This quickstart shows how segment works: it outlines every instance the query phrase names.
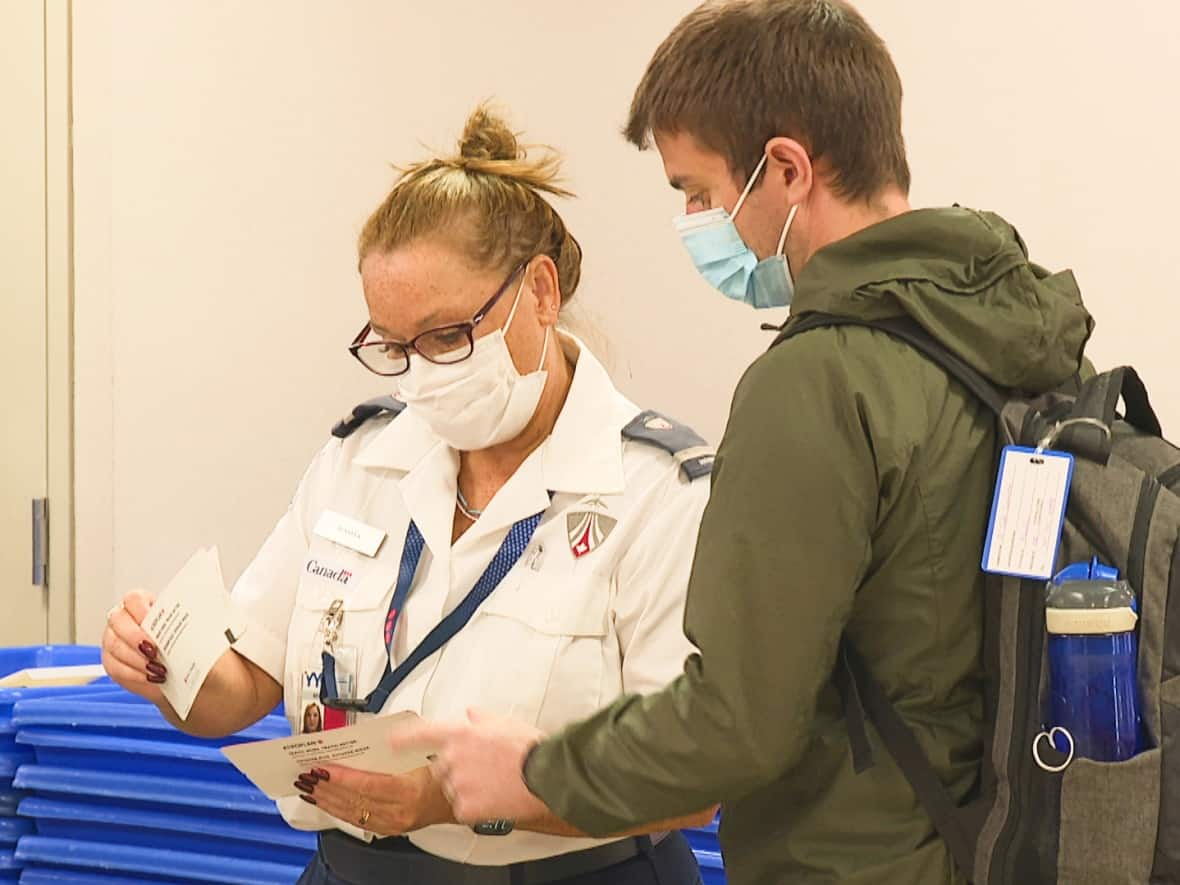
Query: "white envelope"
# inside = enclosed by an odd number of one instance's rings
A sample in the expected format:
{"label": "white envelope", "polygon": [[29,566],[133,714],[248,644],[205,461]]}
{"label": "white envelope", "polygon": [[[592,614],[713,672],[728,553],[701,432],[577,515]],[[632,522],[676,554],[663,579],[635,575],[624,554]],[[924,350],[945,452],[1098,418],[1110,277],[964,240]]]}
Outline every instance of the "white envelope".
{"label": "white envelope", "polygon": [[245,619],[235,608],[224,584],[216,548],[197,551],[169,583],[148,612],[141,626],[159,651],[159,659],[169,672],[161,687],[163,694],[181,719],[186,719],[198,693],[213,666],[245,629]]}
{"label": "white envelope", "polygon": [[223,754],[267,796],[275,800],[298,794],[294,784],[300,774],[326,763],[332,763],[367,772],[398,775],[428,764],[428,750],[395,753],[390,749],[389,740],[394,731],[416,721],[417,714],[407,711],[392,715],[368,718],[356,725],[290,737],[238,744],[222,748]]}

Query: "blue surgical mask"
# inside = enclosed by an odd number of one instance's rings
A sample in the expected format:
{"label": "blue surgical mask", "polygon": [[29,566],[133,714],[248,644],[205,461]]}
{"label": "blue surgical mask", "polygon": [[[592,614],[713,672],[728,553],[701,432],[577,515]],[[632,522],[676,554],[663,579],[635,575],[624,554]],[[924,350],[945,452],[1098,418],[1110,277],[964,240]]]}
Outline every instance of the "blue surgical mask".
{"label": "blue surgical mask", "polygon": [[727,297],[760,309],[789,306],[793,295],[793,281],[784,252],[787,236],[798,207],[792,206],[780,237],[776,254],[761,261],[740,237],[733,220],[743,205],[767,160],[764,154],[735,205],[732,215],[722,207],[691,214],[683,214],[674,219],[675,226],[696,267],[703,278]]}

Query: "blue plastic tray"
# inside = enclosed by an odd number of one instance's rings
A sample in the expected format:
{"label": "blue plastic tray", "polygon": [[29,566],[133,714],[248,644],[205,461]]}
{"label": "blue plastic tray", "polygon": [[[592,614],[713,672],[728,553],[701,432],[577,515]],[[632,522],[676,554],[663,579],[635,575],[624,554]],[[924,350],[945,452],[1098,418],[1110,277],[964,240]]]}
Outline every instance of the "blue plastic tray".
{"label": "blue plastic tray", "polygon": [[20,750],[12,752],[0,752],[0,782],[11,781],[14,777],[19,767],[25,764],[35,761],[35,755],[25,747]]}
{"label": "blue plastic tray", "polygon": [[34,752],[36,763],[45,766],[189,778],[246,785],[250,782],[229,761],[217,746],[184,742],[163,741],[136,736],[101,734],[66,728],[31,727],[22,729],[17,736],[23,750]]}
{"label": "blue plastic tray", "polygon": [[0,845],[6,848],[16,844],[20,837],[32,832],[34,828],[32,822],[24,819],[13,817],[0,818]]}
{"label": "blue plastic tray", "polygon": [[722,858],[719,851],[698,850],[693,849],[699,866],[704,885],[722,885],[726,882]]}
{"label": "blue plastic tray", "polygon": [[0,791],[0,816],[8,817],[16,815],[19,803],[27,794],[24,792],[11,789],[11,781],[8,781]]}
{"label": "blue plastic tray", "polygon": [[23,701],[36,700],[45,700],[53,703],[69,705],[79,698],[97,698],[114,694],[120,694],[124,691],[105,678],[86,686],[66,686],[0,689],[0,734],[11,740],[11,735],[15,734],[18,726],[12,721],[15,705]]}
{"label": "blue plastic tray", "polygon": [[31,646],[0,648],[0,676],[5,676],[22,669],[39,667],[89,665],[101,663],[101,650],[98,646],[76,645],[41,645]]}
{"label": "blue plastic tray", "polygon": [[34,819],[38,835],[207,853],[214,844],[218,854],[303,865],[309,861],[316,845],[316,833],[294,830],[279,818],[254,815],[210,815],[181,810],[164,810],[75,800],[64,801],[30,797],[21,805],[21,815]]}
{"label": "blue plastic tray", "polygon": [[172,778],[149,775],[128,775],[107,771],[82,771],[64,768],[30,764],[22,767],[13,782],[16,787],[44,794],[101,798],[153,804],[159,806],[178,806],[211,809],[218,812],[235,811],[277,816],[276,804],[252,786],[224,783],[208,783],[185,778]]}
{"label": "blue plastic tray", "polygon": [[116,875],[110,875],[61,867],[45,866],[38,864],[27,864],[20,873],[19,881],[25,885],[117,885],[131,882],[140,885],[176,885],[187,881],[170,877],[145,877],[124,872]]}
{"label": "blue plastic tray", "polygon": [[139,875],[172,877],[189,881],[224,883],[228,885],[291,885],[301,874],[302,868],[297,866],[238,858],[222,858],[196,853],[141,847],[127,847],[33,835],[23,838],[17,847],[16,856],[18,862],[56,865],[115,873],[126,872]]}
{"label": "blue plastic tray", "polygon": [[[94,646],[49,645],[7,648],[0,648],[0,678],[22,669],[38,667],[84,665],[101,663],[101,650]],[[13,705],[23,699],[76,693],[103,687],[109,690],[114,684],[105,677],[87,686],[71,686],[28,688],[0,688],[0,734],[10,734],[16,730],[9,721]]]}
{"label": "blue plastic tray", "polygon": [[290,728],[285,718],[271,714],[232,737],[216,740],[194,738],[175,729],[160,713],[156,707],[121,689],[107,690],[71,698],[68,704],[59,703],[59,698],[43,697],[21,700],[12,711],[11,721],[16,730],[36,726],[66,727],[100,733],[126,735],[137,732],[151,739],[208,746],[217,746],[249,740],[258,740],[290,736]]}
{"label": "blue plastic tray", "polygon": [[683,832],[693,850],[699,849],[719,852],[718,824],[715,820],[710,826],[699,828],[685,829]]}

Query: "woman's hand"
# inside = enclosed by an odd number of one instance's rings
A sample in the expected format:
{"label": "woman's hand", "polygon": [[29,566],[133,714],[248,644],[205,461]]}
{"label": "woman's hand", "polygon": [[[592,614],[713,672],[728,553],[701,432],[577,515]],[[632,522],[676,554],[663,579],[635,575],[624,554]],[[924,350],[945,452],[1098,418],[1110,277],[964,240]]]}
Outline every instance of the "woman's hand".
{"label": "woman's hand", "polygon": [[167,669],[159,659],[159,651],[144,633],[141,625],[154,601],[152,595],[134,590],[107,614],[107,626],[102,639],[102,663],[107,673],[120,686],[156,705],[166,720],[179,730],[198,737],[220,737],[232,734],[256,722],[273,709],[282,698],[282,689],[279,683],[257,665],[230,648],[223,653],[211,669],[186,718],[182,720],[164,696],[161,688],[167,677]]}
{"label": "woman's hand", "polygon": [[333,765],[328,765],[302,774],[296,784],[302,799],[340,820],[381,836],[397,836],[435,824],[455,822],[449,804],[426,766],[402,775],[377,774]]}
{"label": "woman's hand", "polygon": [[160,688],[167,676],[166,668],[157,659],[159,652],[143,631],[141,624],[154,600],[152,596],[141,591],[132,591],[123,598],[122,602],[108,613],[107,624],[102,640],[102,663],[108,675],[120,686],[158,706],[166,703]]}

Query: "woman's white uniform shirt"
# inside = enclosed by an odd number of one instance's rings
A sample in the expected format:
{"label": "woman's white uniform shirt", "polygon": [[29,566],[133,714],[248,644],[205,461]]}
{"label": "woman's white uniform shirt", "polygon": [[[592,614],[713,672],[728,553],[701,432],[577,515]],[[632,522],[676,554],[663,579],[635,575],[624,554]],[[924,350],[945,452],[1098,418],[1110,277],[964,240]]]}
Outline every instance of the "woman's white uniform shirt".
{"label": "woman's white uniform shirt", "polygon": [[[312,462],[289,509],[234,588],[234,599],[250,615],[251,625],[235,647],[284,686],[286,714],[297,730],[302,725],[302,701],[323,641],[316,631],[333,600],[343,600],[344,614],[339,645],[359,648],[358,694],[364,696],[377,685],[386,663],[383,629],[397,577],[408,522],[414,520],[427,543],[409,598],[399,619],[392,647],[396,666],[474,586],[515,521],[545,511],[528,549],[463,630],[417,668],[391,695],[382,713],[409,710],[437,720],[463,720],[469,707],[513,715],[551,733],[596,711],[623,693],[649,693],[675,679],[693,648],[683,634],[684,597],[709,480],[690,481],[670,453],[620,433],[641,411],[615,389],[601,363],[571,335],[559,339],[576,367],[568,397],[550,438],[528,457],[463,536],[451,545],[459,456],[411,412],[371,419],[347,438],[331,440]],[[587,848],[599,842],[517,831],[507,836],[476,836],[469,827],[441,824],[410,834],[414,844],[445,859],[476,864],[506,864]],[[327,509],[387,533],[377,555],[369,557],[316,535],[312,530]],[[298,828],[319,829],[335,826],[358,837],[367,835],[294,798],[279,803],[285,817]],[[587,549],[578,549],[590,520],[595,523]]]}

